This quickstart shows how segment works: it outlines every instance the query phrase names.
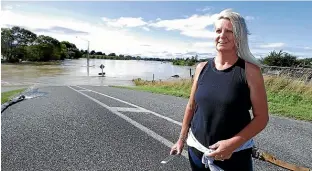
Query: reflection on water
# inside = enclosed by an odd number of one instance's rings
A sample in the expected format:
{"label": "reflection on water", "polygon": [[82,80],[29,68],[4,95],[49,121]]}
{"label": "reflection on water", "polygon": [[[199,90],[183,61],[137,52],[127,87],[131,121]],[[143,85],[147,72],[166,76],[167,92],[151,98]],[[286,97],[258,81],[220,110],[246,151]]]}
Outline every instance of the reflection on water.
{"label": "reflection on water", "polygon": [[[38,66],[32,65],[21,65],[1,64],[1,86],[7,86],[19,84],[25,85],[37,83],[37,84],[56,85],[133,85],[131,79],[140,78],[147,80],[152,80],[154,75],[154,80],[163,80],[170,79],[172,75],[178,75],[182,78],[190,78],[190,67],[193,75],[194,71],[194,67],[182,66],[175,66],[168,62],[148,61],[124,60],[114,60],[94,59],[90,59],[89,76],[87,76],[86,59],[81,59],[77,60],[66,60],[60,65],[42,65]],[[99,66],[102,64],[105,66],[104,71],[107,75],[103,78],[97,74],[102,72]]]}

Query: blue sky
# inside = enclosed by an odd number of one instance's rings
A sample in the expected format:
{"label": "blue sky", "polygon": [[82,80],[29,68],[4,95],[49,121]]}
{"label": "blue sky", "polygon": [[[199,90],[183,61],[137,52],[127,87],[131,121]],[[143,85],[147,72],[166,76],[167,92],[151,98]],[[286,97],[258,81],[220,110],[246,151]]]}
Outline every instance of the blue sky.
{"label": "blue sky", "polygon": [[244,1],[236,2],[230,2],[216,1],[209,2],[205,1],[197,2],[190,1],[174,2],[165,2],[161,1],[155,2],[107,2],[103,1],[85,2],[60,1],[58,2],[14,2],[8,1],[2,2],[2,26],[19,25],[37,33],[51,36],[61,40],[67,40],[72,42],[82,49],[87,49],[87,44],[85,40],[90,40],[90,50],[102,51],[106,53],[114,52],[118,54],[123,54],[138,55],[152,57],[182,57],[197,54],[201,57],[212,57],[215,53],[212,36],[213,29],[212,21],[214,14],[218,13],[224,9],[230,8],[239,13],[246,18],[248,27],[251,34],[249,41],[251,52],[257,57],[264,56],[273,50],[283,50],[299,57],[312,57],[312,49],[311,34],[312,24],[307,17],[312,15],[312,2],[271,2],[267,1],[263,2],[248,2]]}

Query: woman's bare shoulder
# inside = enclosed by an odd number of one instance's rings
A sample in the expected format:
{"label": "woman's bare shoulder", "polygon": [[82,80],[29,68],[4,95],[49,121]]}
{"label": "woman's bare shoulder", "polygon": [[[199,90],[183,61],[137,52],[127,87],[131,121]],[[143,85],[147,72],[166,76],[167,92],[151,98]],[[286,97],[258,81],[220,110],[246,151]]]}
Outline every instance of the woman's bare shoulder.
{"label": "woman's bare shoulder", "polygon": [[196,78],[194,80],[196,84],[198,77],[200,73],[207,63],[207,61],[203,62],[199,62],[196,66],[195,73],[194,77]]}
{"label": "woman's bare shoulder", "polygon": [[202,69],[207,63],[207,61],[203,62],[199,62],[196,67],[196,70],[200,72]]}
{"label": "woman's bare shoulder", "polygon": [[255,73],[253,74],[257,73],[261,73],[261,68],[255,64],[251,63],[247,61],[245,61],[245,67],[246,71],[250,74]]}
{"label": "woman's bare shoulder", "polygon": [[262,74],[261,69],[260,67],[254,64],[249,62],[245,62],[245,69],[246,77],[248,84],[251,88],[258,89],[263,89],[264,85],[264,79]]}

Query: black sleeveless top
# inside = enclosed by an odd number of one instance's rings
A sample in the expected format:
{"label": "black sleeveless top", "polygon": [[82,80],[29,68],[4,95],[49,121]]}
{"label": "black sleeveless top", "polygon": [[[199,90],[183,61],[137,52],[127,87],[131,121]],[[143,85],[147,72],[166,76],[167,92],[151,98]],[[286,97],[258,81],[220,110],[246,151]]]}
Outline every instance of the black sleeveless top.
{"label": "black sleeveless top", "polygon": [[248,84],[247,83],[245,73],[245,61],[239,57],[234,65],[224,70],[216,70],[214,63],[214,59],[209,59],[207,63],[203,68],[198,79],[197,90],[195,94],[195,98],[196,106],[194,115],[190,126],[193,134],[200,143],[207,147],[217,142],[217,141],[227,139],[232,137],[238,133],[251,121],[251,117],[249,111],[251,108],[251,103]]}

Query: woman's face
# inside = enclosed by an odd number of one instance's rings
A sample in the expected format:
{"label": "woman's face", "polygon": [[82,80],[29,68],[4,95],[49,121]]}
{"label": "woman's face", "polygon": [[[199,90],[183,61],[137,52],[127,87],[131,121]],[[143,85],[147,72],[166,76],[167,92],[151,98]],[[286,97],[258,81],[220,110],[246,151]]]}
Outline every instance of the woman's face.
{"label": "woman's face", "polygon": [[215,31],[216,35],[215,40],[216,49],[219,51],[230,51],[235,50],[235,40],[233,32],[233,28],[231,23],[230,20],[226,19],[219,19],[221,20],[217,20],[215,24]]}

